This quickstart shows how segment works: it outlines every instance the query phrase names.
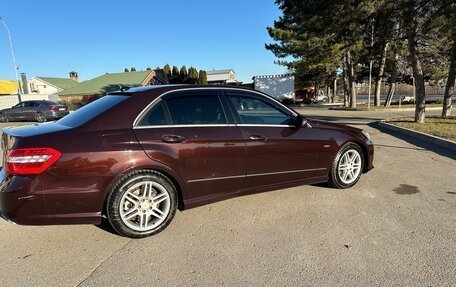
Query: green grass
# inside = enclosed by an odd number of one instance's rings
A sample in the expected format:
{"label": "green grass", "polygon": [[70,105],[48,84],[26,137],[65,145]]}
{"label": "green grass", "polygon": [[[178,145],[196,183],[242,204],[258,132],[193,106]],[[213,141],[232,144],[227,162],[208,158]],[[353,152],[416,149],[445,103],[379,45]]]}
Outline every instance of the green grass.
{"label": "green grass", "polygon": [[388,123],[392,124],[417,131],[432,135],[446,139],[456,142],[456,116],[446,118],[436,117],[426,117],[425,123],[421,124],[413,122],[413,118],[401,118],[389,120]]}

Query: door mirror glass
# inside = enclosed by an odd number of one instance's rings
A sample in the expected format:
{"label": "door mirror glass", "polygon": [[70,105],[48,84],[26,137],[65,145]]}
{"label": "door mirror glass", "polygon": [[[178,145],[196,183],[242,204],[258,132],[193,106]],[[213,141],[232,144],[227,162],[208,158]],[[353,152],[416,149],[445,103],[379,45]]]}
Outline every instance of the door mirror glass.
{"label": "door mirror glass", "polygon": [[306,120],[302,115],[298,114],[294,119],[294,125],[296,128],[300,128],[304,125],[306,124]]}

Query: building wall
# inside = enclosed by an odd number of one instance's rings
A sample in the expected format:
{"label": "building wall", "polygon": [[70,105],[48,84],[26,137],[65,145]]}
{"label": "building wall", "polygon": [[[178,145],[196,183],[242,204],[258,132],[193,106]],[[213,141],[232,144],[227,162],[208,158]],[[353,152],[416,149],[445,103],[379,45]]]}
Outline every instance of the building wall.
{"label": "building wall", "polygon": [[[49,100],[51,101],[56,102],[60,99],[57,95],[37,94],[22,94],[21,97],[22,101],[33,100]],[[10,108],[15,105],[19,103],[17,95],[10,95],[8,96],[0,96],[0,109]]]}
{"label": "building wall", "polygon": [[286,99],[293,99],[295,96],[295,80],[293,75],[278,75],[276,76],[260,76],[254,77],[254,89],[265,93],[279,100]]}
{"label": "building wall", "polygon": [[37,78],[32,78],[27,82],[29,82],[29,86],[30,90],[31,93],[44,94],[50,94],[48,95],[54,94],[62,90],[49,84]]}

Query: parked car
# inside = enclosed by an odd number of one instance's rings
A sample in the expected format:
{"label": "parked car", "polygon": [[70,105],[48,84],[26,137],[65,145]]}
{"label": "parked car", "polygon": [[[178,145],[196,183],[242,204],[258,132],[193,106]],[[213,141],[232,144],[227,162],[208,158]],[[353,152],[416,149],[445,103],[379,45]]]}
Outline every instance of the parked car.
{"label": "parked car", "polygon": [[0,122],[4,123],[9,121],[32,120],[39,122],[45,122],[48,120],[56,120],[61,118],[69,114],[68,108],[64,105],[59,104],[51,101],[41,100],[34,101],[24,101],[17,104],[7,109],[0,110]]}
{"label": "parked car", "polygon": [[233,197],[293,186],[326,182],[336,188],[347,188],[353,186],[362,174],[372,169],[374,148],[367,132],[352,127],[308,119],[263,93],[235,87],[222,87],[187,85],[136,88],[111,93],[87,105],[56,122],[49,124],[3,129],[2,146],[4,153],[4,168],[0,173],[0,210],[4,218],[19,224],[99,224],[104,216],[119,234],[134,238],[144,237],[158,233],[171,222],[177,209],[186,209]]}

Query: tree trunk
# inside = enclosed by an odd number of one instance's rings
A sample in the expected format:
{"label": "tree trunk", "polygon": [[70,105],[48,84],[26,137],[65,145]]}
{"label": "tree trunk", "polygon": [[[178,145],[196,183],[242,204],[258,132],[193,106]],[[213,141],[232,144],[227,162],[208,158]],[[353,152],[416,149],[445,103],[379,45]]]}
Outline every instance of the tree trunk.
{"label": "tree trunk", "polygon": [[407,30],[407,34],[408,46],[413,74],[415,81],[415,93],[416,97],[415,115],[415,122],[421,123],[425,123],[425,90],[424,77],[421,65],[421,62],[418,56],[416,35],[416,31],[412,28]]}
{"label": "tree trunk", "polygon": [[335,99],[337,95],[337,78],[335,78],[333,82],[333,88],[332,103],[336,102],[335,101]]}
{"label": "tree trunk", "polygon": [[326,90],[327,102],[330,103],[331,103],[331,97],[332,99],[331,94],[330,81],[328,81],[330,80],[326,81]]}
{"label": "tree trunk", "polygon": [[347,50],[346,53],[347,74],[348,79],[349,97],[350,107],[352,108],[356,108],[356,89],[354,81],[354,73],[353,64],[352,62],[350,50]]}
{"label": "tree trunk", "polygon": [[454,88],[456,75],[456,41],[453,41],[453,46],[452,51],[450,57],[450,64],[447,82],[446,84],[444,98],[443,102],[442,117],[448,117],[451,115],[452,103],[452,96],[454,92]]}
{"label": "tree trunk", "polygon": [[397,63],[399,59],[399,54],[397,50],[398,49],[394,49],[395,53],[394,55],[394,59],[391,76],[390,79],[390,84],[388,94],[384,104],[385,107],[389,107],[391,104],[392,99],[394,95],[396,83],[397,75]]}
{"label": "tree trunk", "polygon": [[375,84],[375,92],[374,105],[376,106],[380,106],[381,104],[381,100],[380,96],[381,92],[381,87],[382,79],[386,62],[388,43],[384,43],[382,47],[382,49],[379,67],[377,80]]}
{"label": "tree trunk", "polygon": [[347,74],[347,67],[346,56],[344,57],[343,70],[343,83],[344,101],[344,107],[348,107],[349,106],[348,103],[349,94],[347,86],[348,79]]}

